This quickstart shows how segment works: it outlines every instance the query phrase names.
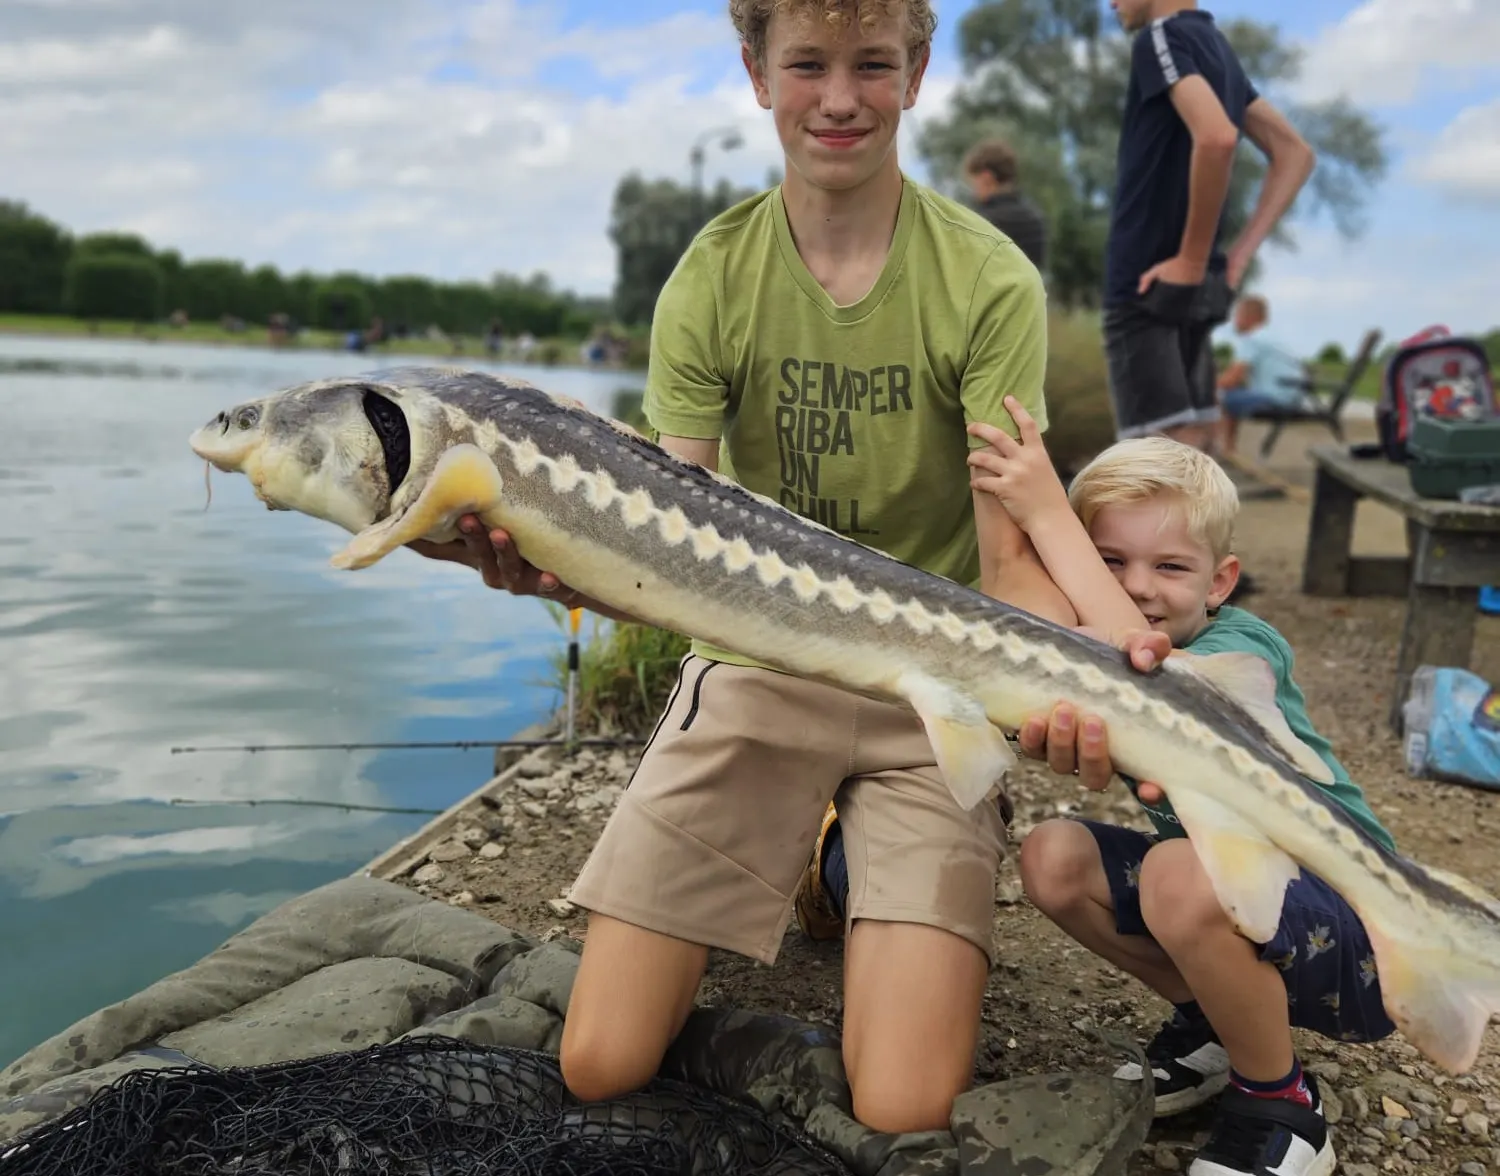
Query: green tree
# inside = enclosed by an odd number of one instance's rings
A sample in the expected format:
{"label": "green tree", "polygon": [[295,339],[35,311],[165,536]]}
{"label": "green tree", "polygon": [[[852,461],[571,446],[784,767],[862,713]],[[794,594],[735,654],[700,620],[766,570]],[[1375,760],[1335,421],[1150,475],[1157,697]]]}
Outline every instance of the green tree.
{"label": "green tree", "polygon": [[613,297],[616,316],[625,324],[649,323],[659,292],[697,231],[714,216],[755,193],[753,189],[740,189],[723,180],[700,197],[691,188],[668,179],[646,180],[634,171],[623,177],[615,189],[609,233],[617,252],[617,278]]}
{"label": "green tree", "polygon": [[[1017,149],[1024,189],[1049,217],[1052,239],[1049,281],[1053,299],[1063,306],[1096,306],[1100,297],[1117,147],[1128,81],[1131,42],[1097,0],[988,0],[968,11],[957,32],[966,79],[955,94],[948,114],[924,124],[917,146],[938,187],[960,194],[960,160],[973,141],[990,134],[1004,135]],[[1380,127],[1344,100],[1308,104],[1284,101],[1280,93],[1299,76],[1300,51],[1284,42],[1276,26],[1242,19],[1220,23],[1256,86],[1278,104],[1319,155],[1318,167],[1295,207],[1270,238],[1277,246],[1295,246],[1287,220],[1326,214],[1344,237],[1362,233],[1365,195],[1385,174],[1387,160]],[[1226,239],[1232,239],[1248,218],[1266,165],[1258,150],[1246,141],[1238,153],[1224,216]]]}
{"label": "green tree", "polygon": [[163,285],[160,269],[153,258],[132,252],[116,254],[95,252],[76,254],[68,262],[65,289],[65,305],[69,313],[80,318],[151,322],[161,318]]}
{"label": "green tree", "polygon": [[63,311],[65,271],[72,249],[72,242],[63,228],[19,202],[0,200],[0,311],[20,313],[57,314]]}

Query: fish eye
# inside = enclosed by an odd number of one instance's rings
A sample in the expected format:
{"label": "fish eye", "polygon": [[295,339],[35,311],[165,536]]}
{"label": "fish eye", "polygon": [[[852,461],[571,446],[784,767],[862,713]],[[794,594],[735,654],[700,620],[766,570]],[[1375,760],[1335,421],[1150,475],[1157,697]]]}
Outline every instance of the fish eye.
{"label": "fish eye", "polygon": [[259,419],[259,410],[254,406],[242,408],[235,416],[235,425],[242,430],[254,427]]}

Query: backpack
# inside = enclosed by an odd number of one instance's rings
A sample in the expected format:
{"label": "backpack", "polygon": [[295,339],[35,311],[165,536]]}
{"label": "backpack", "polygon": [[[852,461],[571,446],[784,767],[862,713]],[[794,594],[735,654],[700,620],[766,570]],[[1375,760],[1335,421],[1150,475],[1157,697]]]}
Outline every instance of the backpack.
{"label": "backpack", "polygon": [[1488,356],[1476,339],[1452,335],[1446,327],[1437,324],[1401,342],[1387,363],[1375,416],[1382,450],[1389,460],[1402,463],[1408,459],[1407,443],[1416,417],[1429,416],[1445,420],[1483,421],[1500,418],[1500,402],[1491,376]]}

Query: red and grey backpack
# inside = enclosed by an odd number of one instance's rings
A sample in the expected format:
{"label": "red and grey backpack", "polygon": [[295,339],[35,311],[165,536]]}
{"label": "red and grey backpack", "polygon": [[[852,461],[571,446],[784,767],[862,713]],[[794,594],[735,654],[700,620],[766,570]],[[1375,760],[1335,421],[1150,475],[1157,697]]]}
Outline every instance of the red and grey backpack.
{"label": "red and grey backpack", "polygon": [[1415,418],[1424,415],[1446,420],[1488,420],[1500,418],[1500,403],[1491,375],[1488,357],[1477,339],[1452,335],[1446,327],[1437,324],[1403,341],[1387,362],[1376,418],[1382,450],[1390,461],[1407,461],[1407,444]]}

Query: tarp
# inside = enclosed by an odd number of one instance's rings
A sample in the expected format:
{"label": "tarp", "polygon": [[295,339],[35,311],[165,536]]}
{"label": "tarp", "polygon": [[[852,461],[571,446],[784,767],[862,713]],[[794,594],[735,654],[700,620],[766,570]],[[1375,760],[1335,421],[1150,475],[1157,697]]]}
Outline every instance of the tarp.
{"label": "tarp", "polygon": [[[195,964],[77,1022],[0,1071],[0,1142],[61,1116],[128,1071],[193,1065],[240,1066],[295,1061],[431,1034],[479,1044],[557,1052],[581,946],[571,939],[539,940],[393,883],[358,876],[341,880],[284,903]],[[854,1120],[837,1037],[813,1023],[742,1010],[698,1008],[664,1060],[661,1076],[688,1081],[749,1104],[808,1134],[861,1176],[1086,1176],[1119,1173],[1147,1135],[1154,1095],[1150,1083],[1116,1081],[1107,1074],[1043,1074],[978,1087],[957,1099],[948,1131],[894,1135],[872,1132]],[[1120,1043],[1121,1049],[1143,1063],[1137,1047]]]}

